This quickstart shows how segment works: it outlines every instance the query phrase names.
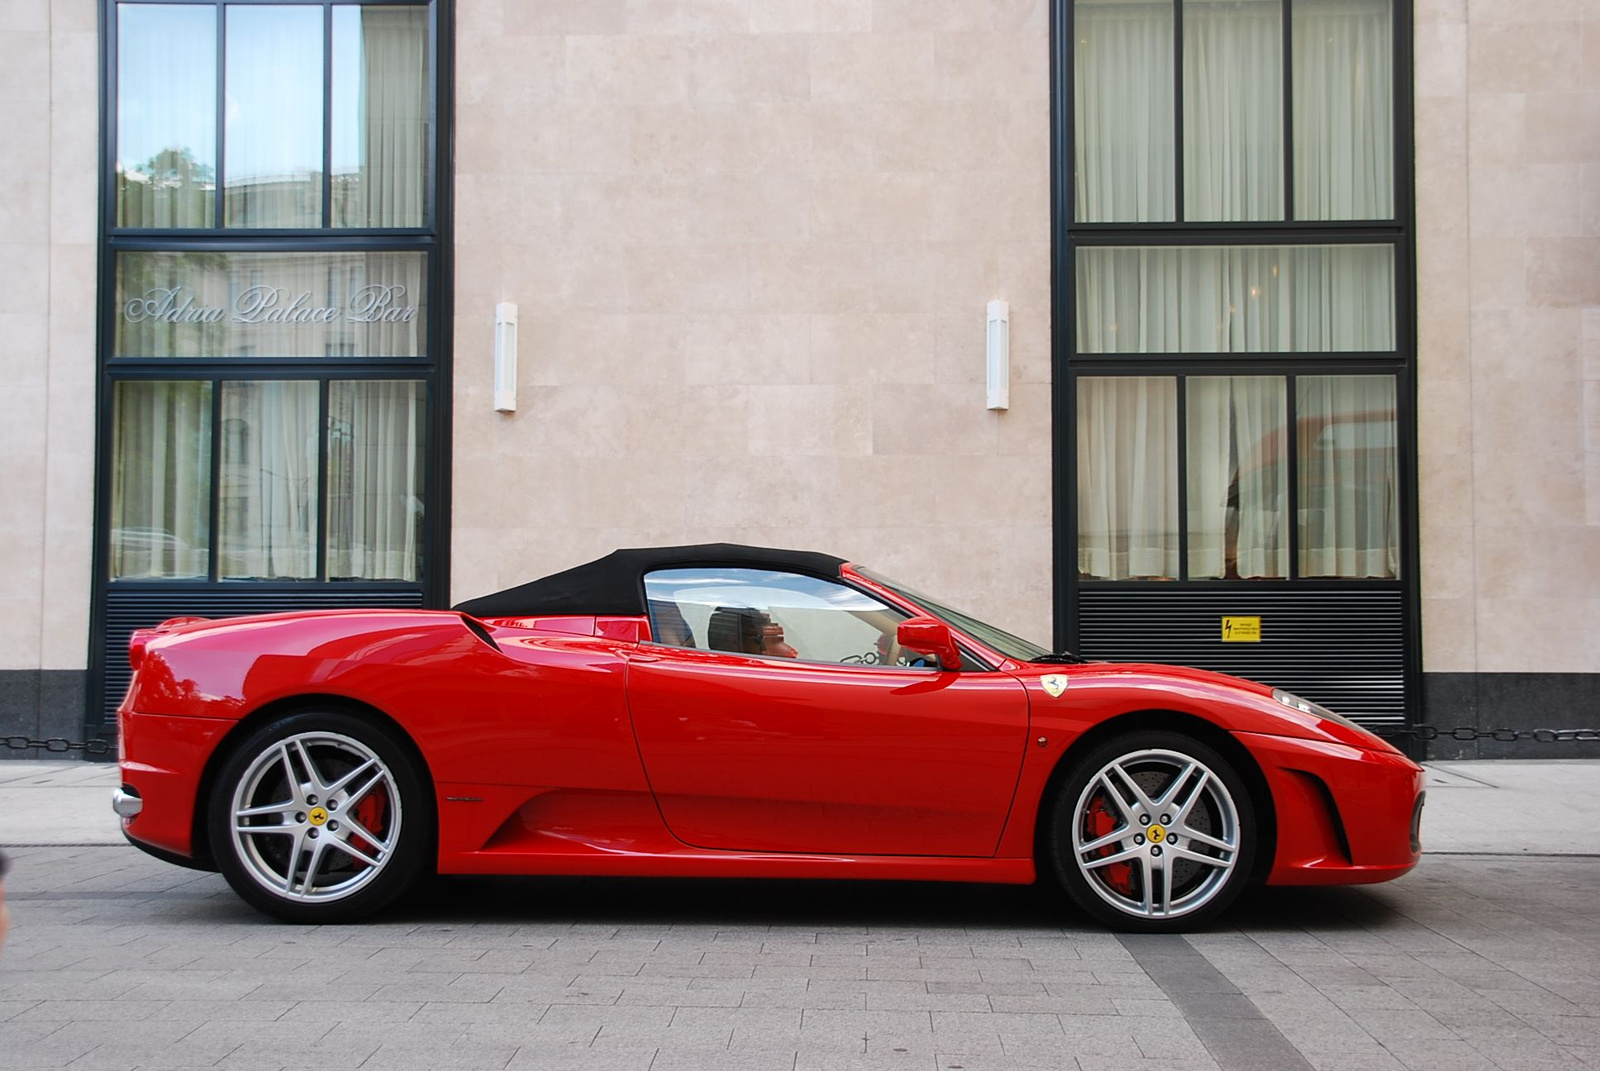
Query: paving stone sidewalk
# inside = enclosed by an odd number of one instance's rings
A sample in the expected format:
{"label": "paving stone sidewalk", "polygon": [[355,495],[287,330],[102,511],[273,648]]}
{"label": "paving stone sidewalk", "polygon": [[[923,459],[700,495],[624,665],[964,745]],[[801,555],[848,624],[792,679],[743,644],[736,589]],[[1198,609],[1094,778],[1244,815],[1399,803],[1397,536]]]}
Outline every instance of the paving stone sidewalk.
{"label": "paving stone sidewalk", "polygon": [[[0,957],[0,1070],[45,1068],[494,1069],[657,1071],[962,1071],[1317,1068],[1329,1071],[1600,1068],[1600,857],[1581,853],[1567,816],[1600,806],[1600,763],[1533,770],[1544,796],[1495,786],[1512,773],[1452,763],[1448,775],[1478,781],[1452,788],[1471,802],[1441,807],[1453,790],[1442,772],[1428,809],[1472,812],[1481,853],[1429,855],[1411,876],[1387,885],[1335,890],[1266,890],[1247,897],[1214,929],[1187,937],[1117,938],[1062,907],[1042,889],[873,883],[437,879],[371,924],[306,928],[273,923],[245,907],[217,876],[175,868],[116,843],[11,848],[14,930]],[[0,780],[0,843],[15,844],[22,825],[41,843],[74,829],[22,811],[18,798],[48,801],[47,771],[0,771],[34,783]],[[1538,808],[1564,855],[1525,851],[1523,806]],[[1442,833],[1466,837],[1474,826],[1433,815]],[[1519,813],[1497,828],[1496,810],[1514,803]]]}

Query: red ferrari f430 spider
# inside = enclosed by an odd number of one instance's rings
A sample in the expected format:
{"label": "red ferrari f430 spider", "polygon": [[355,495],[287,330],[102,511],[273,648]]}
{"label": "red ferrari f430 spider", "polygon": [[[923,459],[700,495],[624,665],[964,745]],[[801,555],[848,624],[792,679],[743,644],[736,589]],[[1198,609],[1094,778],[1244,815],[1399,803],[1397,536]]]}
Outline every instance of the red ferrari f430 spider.
{"label": "red ferrari f430 spider", "polygon": [[1249,885],[1376,883],[1407,873],[1418,861],[1422,770],[1384,741],[1328,710],[1281,690],[1210,672],[1162,665],[1090,662],[1037,647],[860,566],[827,555],[719,544],[619,551],[587,564],[443,611],[316,611],[224,620],[179,619],[134,634],[129,651],[135,673],[120,710],[121,784],[113,804],[132,843],[169,861],[219,870],[243,899],[275,917],[304,923],[349,921],[386,906],[422,874],[810,877],[1057,883],[1085,913],[1122,930],[1171,931],[1204,925]]}

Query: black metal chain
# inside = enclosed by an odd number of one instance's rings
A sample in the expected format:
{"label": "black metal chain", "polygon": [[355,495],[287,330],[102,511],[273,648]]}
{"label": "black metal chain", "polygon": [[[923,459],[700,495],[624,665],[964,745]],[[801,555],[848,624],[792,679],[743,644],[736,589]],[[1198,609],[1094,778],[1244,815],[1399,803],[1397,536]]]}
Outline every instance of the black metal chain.
{"label": "black metal chain", "polygon": [[1376,735],[1389,739],[1407,737],[1420,741],[1430,741],[1444,739],[1463,742],[1488,739],[1499,742],[1513,742],[1523,740],[1532,740],[1543,743],[1600,742],[1600,729],[1557,729],[1541,728],[1526,730],[1516,730],[1505,728],[1488,730],[1465,727],[1445,729],[1427,725],[1375,731]]}
{"label": "black metal chain", "polygon": [[78,742],[58,737],[40,740],[24,736],[8,736],[0,739],[7,748],[15,750],[39,749],[53,754],[63,754],[73,751],[82,751],[91,755],[104,755],[112,753],[114,746],[113,742],[102,739]]}

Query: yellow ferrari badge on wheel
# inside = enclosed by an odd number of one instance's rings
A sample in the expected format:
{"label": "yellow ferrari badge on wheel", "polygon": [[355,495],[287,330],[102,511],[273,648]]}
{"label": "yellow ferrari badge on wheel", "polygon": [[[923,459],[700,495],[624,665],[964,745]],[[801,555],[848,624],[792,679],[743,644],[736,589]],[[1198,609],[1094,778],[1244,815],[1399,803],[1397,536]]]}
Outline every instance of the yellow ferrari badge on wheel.
{"label": "yellow ferrari badge on wheel", "polygon": [[1059,697],[1064,691],[1068,684],[1068,677],[1060,674],[1049,674],[1041,677],[1040,682],[1045,691],[1052,697]]}

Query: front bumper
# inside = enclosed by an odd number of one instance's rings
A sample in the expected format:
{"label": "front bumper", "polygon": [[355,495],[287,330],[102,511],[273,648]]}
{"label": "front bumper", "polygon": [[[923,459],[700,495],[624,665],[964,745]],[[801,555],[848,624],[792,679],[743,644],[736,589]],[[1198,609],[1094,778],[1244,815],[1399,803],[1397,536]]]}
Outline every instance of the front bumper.
{"label": "front bumper", "polygon": [[1420,859],[1419,821],[1424,779],[1422,768],[1401,754],[1304,739],[1240,733],[1238,737],[1260,763],[1276,808],[1277,844],[1267,883],[1275,885],[1325,885],[1372,883],[1393,879],[1410,871]]}

